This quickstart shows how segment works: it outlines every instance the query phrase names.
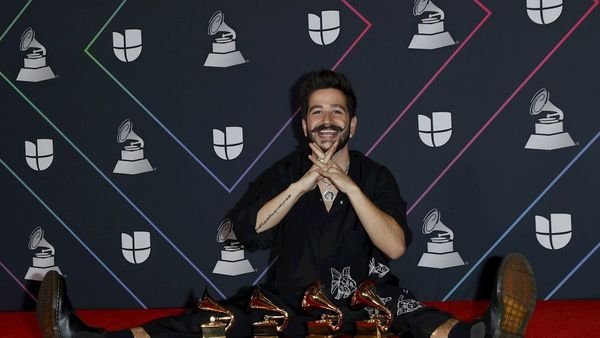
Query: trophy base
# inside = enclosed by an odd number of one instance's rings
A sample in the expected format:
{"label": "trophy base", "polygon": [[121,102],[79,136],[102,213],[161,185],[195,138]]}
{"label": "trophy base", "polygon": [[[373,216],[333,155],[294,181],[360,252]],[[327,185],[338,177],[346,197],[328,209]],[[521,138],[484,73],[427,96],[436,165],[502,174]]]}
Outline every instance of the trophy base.
{"label": "trophy base", "polygon": [[341,337],[342,334],[331,331],[331,324],[327,322],[310,321],[307,323],[308,327],[308,334],[305,338],[328,338]]}
{"label": "trophy base", "polygon": [[452,252],[437,254],[426,252],[424,252],[417,266],[424,267],[435,268],[440,269],[458,266],[461,266],[465,264],[458,252]]}
{"label": "trophy base", "polygon": [[202,338],[226,338],[226,330],[225,332],[226,325],[222,324],[215,324],[209,323],[211,324],[202,324],[201,326],[202,334]]}
{"label": "trophy base", "polygon": [[383,331],[377,323],[373,321],[359,321],[355,322],[357,333],[354,337],[357,338],[376,338],[391,337],[392,335],[391,333]]}
{"label": "trophy base", "polygon": [[43,280],[43,278],[47,272],[51,271],[55,271],[62,275],[62,273],[59,268],[60,267],[54,266],[52,267],[43,268],[37,267],[29,267],[29,268],[24,279],[28,280],[41,281]]}
{"label": "trophy base", "polygon": [[253,323],[253,336],[257,338],[259,337],[262,338],[278,338],[277,329],[277,327],[276,323],[269,323],[259,322],[257,323]]}
{"label": "trophy base", "polygon": [[439,33],[430,35],[416,34],[413,37],[409,45],[408,49],[425,49],[430,50],[444,47],[456,44],[455,42],[447,31]]}
{"label": "trophy base", "polygon": [[557,134],[551,135],[545,135],[535,134],[531,135],[527,142],[525,146],[526,149],[545,150],[553,150],[567,147],[576,146],[573,140],[569,134],[565,132]]}
{"label": "trophy base", "polygon": [[237,261],[227,261],[219,260],[216,264],[213,270],[213,273],[218,274],[231,276],[235,276],[248,273],[251,273],[255,271],[248,259]]}
{"label": "trophy base", "polygon": [[49,66],[38,68],[21,68],[17,77],[16,81],[31,82],[38,82],[56,78],[56,76],[53,72]]}
{"label": "trophy base", "polygon": [[148,172],[154,170],[147,159],[141,159],[143,160],[129,161],[119,160],[114,168],[113,173],[122,174],[126,174],[133,175]]}
{"label": "trophy base", "polygon": [[240,51],[236,51],[228,53],[210,53],[205,61],[204,66],[207,67],[217,67],[224,68],[244,63],[246,63],[246,61],[243,57]]}

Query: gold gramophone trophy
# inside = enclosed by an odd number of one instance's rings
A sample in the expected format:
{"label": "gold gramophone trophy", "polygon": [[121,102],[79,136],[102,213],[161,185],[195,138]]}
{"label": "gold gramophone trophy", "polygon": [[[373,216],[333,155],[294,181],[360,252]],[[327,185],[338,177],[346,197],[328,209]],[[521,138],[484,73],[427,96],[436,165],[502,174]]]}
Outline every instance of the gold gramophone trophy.
{"label": "gold gramophone trophy", "polygon": [[[261,292],[260,287],[256,287],[251,297],[248,305],[251,310],[264,310],[278,313],[280,315],[264,315],[263,321],[253,323],[253,333],[254,337],[269,338],[278,338],[278,332],[282,332],[287,327],[289,318],[287,311],[275,305]],[[281,320],[281,325],[277,322]]]}
{"label": "gold gramophone trophy", "polygon": [[307,322],[309,335],[306,338],[330,338],[337,337],[341,334],[337,333],[343,324],[343,316],[342,311],[333,304],[326,296],[324,290],[324,286],[322,282],[318,281],[312,283],[308,288],[303,297],[301,305],[304,311],[310,311],[316,309],[321,309],[334,312],[336,314],[321,314],[321,319],[313,321]]}
{"label": "gold gramophone trophy", "polygon": [[226,338],[226,333],[234,323],[235,319],[233,313],[220,305],[212,298],[211,298],[206,289],[205,289],[204,293],[198,304],[200,310],[213,312],[224,315],[223,316],[211,315],[208,323],[201,324],[202,336],[204,338]]}
{"label": "gold gramophone trophy", "polygon": [[354,293],[351,300],[351,305],[354,306],[371,307],[377,311],[369,311],[369,320],[359,321],[355,322],[357,333],[354,337],[359,338],[369,338],[390,337],[392,336],[389,330],[392,323],[393,316],[390,310],[386,307],[377,294],[373,280],[366,280],[360,284]]}

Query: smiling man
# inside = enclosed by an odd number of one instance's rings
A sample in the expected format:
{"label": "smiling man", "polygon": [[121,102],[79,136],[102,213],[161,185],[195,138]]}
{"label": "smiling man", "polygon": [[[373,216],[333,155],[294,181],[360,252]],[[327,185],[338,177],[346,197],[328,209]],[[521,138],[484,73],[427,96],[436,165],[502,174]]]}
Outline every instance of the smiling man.
{"label": "smiling man", "polygon": [[[299,304],[305,290],[313,281],[322,281],[327,287],[326,294],[343,312],[344,324],[341,331],[352,334],[354,321],[365,320],[369,312],[349,307],[350,299],[360,283],[366,280],[373,280],[378,296],[394,316],[390,331],[402,335],[407,333],[416,338],[435,337],[522,337],[534,307],[536,291],[532,268],[524,257],[517,254],[508,255],[500,266],[490,307],[483,319],[471,324],[460,322],[448,314],[426,306],[416,300],[410,291],[399,286],[399,280],[390,272],[390,261],[402,257],[410,241],[410,232],[406,220],[406,204],[400,195],[396,181],[388,169],[356,151],[349,151],[348,144],[357,131],[356,97],[348,80],[342,74],[325,70],[309,74],[301,86],[302,127],[308,146],[286,156],[256,180],[245,197],[228,216],[233,223],[236,236],[246,249],[269,249],[275,261],[263,289],[269,299],[289,312],[290,320],[284,336],[301,337],[306,335],[306,321],[318,319],[301,311]],[[67,298],[64,278],[56,273],[49,273],[42,282],[38,304],[38,316],[44,337],[187,337],[200,335],[200,324],[208,322],[210,313],[192,310],[179,317],[163,318],[140,327],[114,332],[90,328],[76,317]],[[256,312],[248,313],[244,310],[250,294],[242,292],[239,296],[223,302],[223,306],[235,313],[236,323],[227,335],[236,338],[251,336],[251,324],[262,319]]]}

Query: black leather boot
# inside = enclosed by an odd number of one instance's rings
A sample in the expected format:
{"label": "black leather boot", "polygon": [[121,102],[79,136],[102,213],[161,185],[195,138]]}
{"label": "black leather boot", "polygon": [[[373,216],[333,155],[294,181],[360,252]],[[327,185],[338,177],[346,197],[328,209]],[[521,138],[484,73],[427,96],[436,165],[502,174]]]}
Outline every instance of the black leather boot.
{"label": "black leather boot", "polygon": [[81,321],[75,314],[67,295],[65,281],[64,277],[55,271],[49,271],[45,276],[41,284],[38,295],[36,314],[44,338],[95,338],[104,337],[104,330],[90,327]]}
{"label": "black leather boot", "polygon": [[488,309],[482,320],[485,324],[486,328],[486,337],[492,338],[512,338],[523,337],[528,322],[533,312],[536,302],[536,286],[533,271],[528,261],[523,255],[515,253],[511,253],[504,258],[497,273],[494,292]]}

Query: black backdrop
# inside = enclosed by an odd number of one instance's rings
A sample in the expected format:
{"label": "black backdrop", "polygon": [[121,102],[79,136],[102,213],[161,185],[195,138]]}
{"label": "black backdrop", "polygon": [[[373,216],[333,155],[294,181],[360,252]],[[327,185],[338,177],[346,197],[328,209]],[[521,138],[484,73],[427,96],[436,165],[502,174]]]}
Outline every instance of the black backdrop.
{"label": "black backdrop", "polygon": [[[598,96],[600,14],[594,1],[542,1],[546,22],[557,11],[561,12],[554,22],[536,24],[525,9],[537,1],[503,1],[433,0],[446,13],[442,23],[455,44],[430,50],[408,48],[421,20],[413,14],[413,1],[140,1],[69,1],[10,1],[0,3],[0,138],[0,181],[2,185],[2,235],[0,239],[0,310],[33,309],[40,274],[58,267],[69,279],[71,296],[78,308],[175,307],[192,304],[207,284],[215,298],[229,297],[241,286],[259,282],[269,267],[268,252],[245,252],[233,247],[221,257],[227,243],[217,239],[217,230],[225,215],[262,171],[300,144],[294,84],[309,70],[328,68],[344,72],[352,80],[359,99],[359,128],[350,145],[391,169],[409,206],[408,217],[415,238],[406,255],[392,264],[392,271],[423,300],[484,298],[498,258],[514,250],[528,255],[536,273],[540,299],[600,298],[598,207],[600,150],[600,106]],[[206,33],[209,20],[218,9],[235,33],[235,49],[242,63],[225,67],[203,66],[216,38]],[[125,144],[117,143],[117,129],[126,118],[144,141],[144,160],[126,162],[126,169],[149,164],[150,171],[133,175],[113,173]],[[124,33],[126,29],[141,29],[141,54],[130,62],[121,62],[113,51],[113,32]],[[17,80],[20,69],[33,78],[45,70],[34,49],[19,50],[20,37],[30,26],[35,32],[35,39],[46,48],[46,63],[56,78],[35,82]],[[561,127],[556,116],[535,133],[536,123],[553,110],[547,104],[539,115],[530,115],[531,100],[542,87],[565,116]],[[339,34],[332,43],[321,45],[318,37],[337,34],[338,24],[323,18],[322,35],[317,21],[315,42],[309,37],[308,13],[320,15],[322,10],[339,12]],[[423,234],[423,218],[437,208],[443,224],[454,232],[454,239],[431,244],[438,232]],[[227,127],[241,127],[242,135],[229,128],[227,146],[243,145],[239,157],[228,147],[231,159],[221,159],[216,151],[224,142],[213,138],[213,128],[225,132]],[[249,263],[252,270],[233,276],[212,272],[219,259],[235,267],[228,274]],[[426,122],[433,112],[450,112],[451,125],[434,117],[433,125]],[[127,57],[135,56],[140,41],[126,37]],[[51,148],[43,141],[25,153],[25,141],[52,139]],[[554,151],[524,148],[534,133],[534,148],[554,146]],[[121,239],[136,232],[148,232],[128,242]],[[433,254],[440,245],[453,253]],[[458,256],[457,267],[444,259]],[[545,135],[543,128],[554,128],[553,135]],[[432,137],[437,147],[425,145]],[[228,55],[216,55],[222,63]]]}

